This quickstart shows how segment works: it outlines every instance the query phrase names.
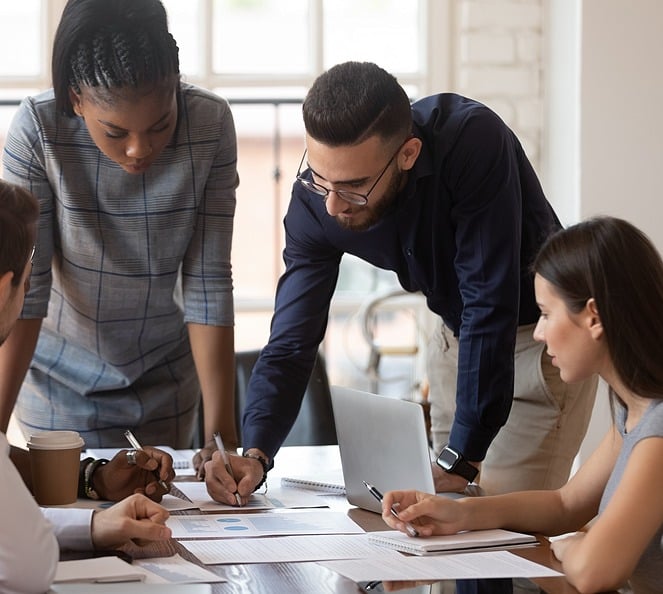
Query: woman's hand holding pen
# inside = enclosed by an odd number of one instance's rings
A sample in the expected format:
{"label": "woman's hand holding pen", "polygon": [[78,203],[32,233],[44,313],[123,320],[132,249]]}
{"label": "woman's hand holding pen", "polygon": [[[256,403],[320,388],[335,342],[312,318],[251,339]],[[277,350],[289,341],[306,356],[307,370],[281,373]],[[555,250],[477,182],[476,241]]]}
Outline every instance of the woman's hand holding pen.
{"label": "woman's hand holding pen", "polygon": [[167,484],[173,481],[175,474],[171,455],[154,447],[146,446],[139,450],[135,450],[135,465],[130,464],[127,454],[127,450],[121,450],[105,465],[98,467],[93,476],[95,489],[102,499],[118,501],[134,493],[142,493],[154,501],[160,501],[167,490],[157,482],[157,473],[160,480]]}
{"label": "woman's hand holding pen", "polygon": [[[384,494],[382,505],[382,518],[391,528],[406,532],[405,521],[413,524],[421,536],[454,534],[461,530],[468,529],[462,508],[458,500],[451,499],[446,497],[411,490],[409,491],[390,491]],[[391,508],[392,504],[398,511],[399,518],[394,517]]]}
{"label": "woman's hand holding pen", "polygon": [[239,494],[243,506],[247,504],[248,499],[262,479],[263,475],[263,468],[257,460],[236,455],[228,454],[228,460],[231,467],[233,476],[230,475],[226,469],[224,459],[220,452],[216,450],[209,461],[205,463],[205,479],[208,493],[213,500],[231,505],[237,506],[235,492]]}

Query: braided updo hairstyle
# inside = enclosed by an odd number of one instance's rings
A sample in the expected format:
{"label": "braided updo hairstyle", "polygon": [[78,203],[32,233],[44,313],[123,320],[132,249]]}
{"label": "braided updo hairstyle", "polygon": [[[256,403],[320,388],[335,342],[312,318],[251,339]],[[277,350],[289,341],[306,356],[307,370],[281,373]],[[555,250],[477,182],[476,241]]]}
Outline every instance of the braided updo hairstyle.
{"label": "braided updo hairstyle", "polygon": [[179,67],[178,48],[175,40],[169,32],[165,9],[159,0],[68,0],[54,38],[52,65],[52,75],[57,111],[70,116],[74,115],[69,93],[70,88],[80,94],[82,87],[93,87],[97,98],[112,103],[115,91],[119,89],[136,89],[163,85],[167,87],[179,85]]}

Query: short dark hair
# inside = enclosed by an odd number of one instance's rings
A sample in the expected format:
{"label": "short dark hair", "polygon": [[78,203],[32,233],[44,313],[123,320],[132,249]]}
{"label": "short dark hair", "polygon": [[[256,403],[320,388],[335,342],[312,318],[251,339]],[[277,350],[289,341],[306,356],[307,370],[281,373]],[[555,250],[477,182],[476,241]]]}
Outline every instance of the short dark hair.
{"label": "short dark hair", "polygon": [[39,215],[39,207],[36,199],[29,191],[0,179],[0,276],[8,272],[13,272],[12,285],[18,286],[22,279],[23,273],[35,241],[37,220]]}
{"label": "short dark hair", "polygon": [[611,358],[617,372],[628,389],[641,396],[651,398],[663,398],[663,315],[663,263],[657,250],[645,234],[627,221],[611,217],[595,217],[555,233],[543,245],[533,264],[534,271],[552,284],[571,312],[579,312],[591,297],[596,303]]}
{"label": "short dark hair", "polygon": [[317,141],[330,146],[355,145],[377,134],[385,140],[397,139],[402,143],[412,132],[412,116],[409,98],[395,77],[375,64],[367,62],[346,62],[333,67],[318,77],[308,92],[303,105],[303,116],[306,132]]}
{"label": "short dark hair", "polygon": [[70,87],[79,93],[82,87],[94,87],[98,90],[109,90],[126,87],[136,89],[145,85],[179,84],[179,61],[177,44],[168,30],[167,14],[160,0],[68,0],[54,38],[52,64],[52,77],[57,111],[70,116],[74,115],[69,93]]}

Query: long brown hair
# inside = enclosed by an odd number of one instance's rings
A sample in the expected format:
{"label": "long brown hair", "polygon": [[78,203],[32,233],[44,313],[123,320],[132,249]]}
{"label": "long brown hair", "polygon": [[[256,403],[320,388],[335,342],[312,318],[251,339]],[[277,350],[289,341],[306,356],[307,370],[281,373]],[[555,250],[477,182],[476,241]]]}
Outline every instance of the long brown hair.
{"label": "long brown hair", "polygon": [[533,264],[533,270],[554,286],[570,311],[578,313],[591,297],[595,300],[614,367],[627,388],[641,397],[663,399],[663,261],[651,241],[643,232],[627,221],[611,217],[596,217],[557,232],[545,242]]}

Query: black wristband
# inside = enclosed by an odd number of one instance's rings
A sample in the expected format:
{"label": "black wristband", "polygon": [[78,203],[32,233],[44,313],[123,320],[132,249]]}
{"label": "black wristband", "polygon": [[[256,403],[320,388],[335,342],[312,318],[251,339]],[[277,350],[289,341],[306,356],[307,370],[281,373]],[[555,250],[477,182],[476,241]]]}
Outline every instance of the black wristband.
{"label": "black wristband", "polygon": [[254,492],[259,489],[262,485],[266,483],[268,470],[271,468],[265,458],[257,454],[250,453],[244,452],[241,456],[249,458],[259,461],[263,469],[263,476],[261,480],[254,488]]}
{"label": "black wristband", "polygon": [[88,457],[80,462],[79,470],[77,494],[79,498],[86,498],[85,487],[85,473],[88,465],[94,461],[94,457]]}
{"label": "black wristband", "polygon": [[85,467],[84,476],[84,481],[85,497],[95,500],[99,500],[100,497],[93,485],[93,475],[98,468],[108,463],[110,461],[106,459],[95,459]]}

